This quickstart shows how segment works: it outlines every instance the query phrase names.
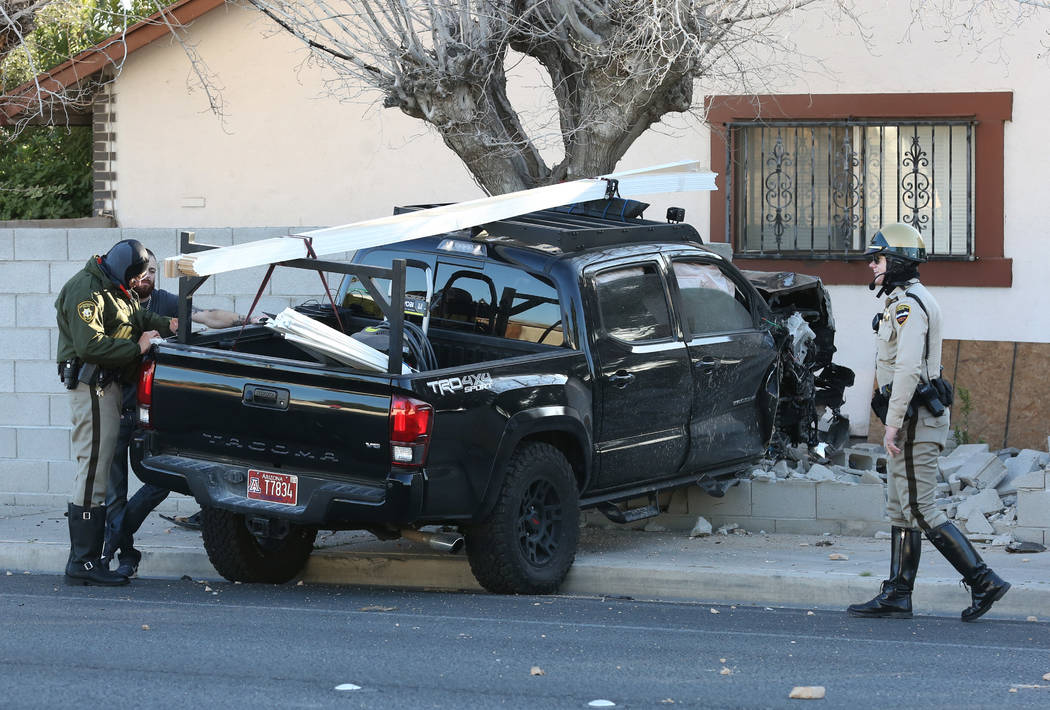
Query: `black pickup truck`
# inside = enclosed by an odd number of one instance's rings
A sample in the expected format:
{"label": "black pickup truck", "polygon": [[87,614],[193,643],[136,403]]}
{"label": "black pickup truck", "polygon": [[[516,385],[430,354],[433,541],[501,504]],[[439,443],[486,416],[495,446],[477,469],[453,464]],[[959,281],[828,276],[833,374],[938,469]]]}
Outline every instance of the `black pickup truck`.
{"label": "black pickup truck", "polygon": [[[307,562],[317,530],[365,529],[384,539],[407,536],[454,552],[464,545],[473,573],[484,588],[501,593],[550,593],[559,587],[575,558],[581,509],[595,508],[622,523],[658,514],[656,491],[697,483],[719,496],[736,476],[777,446],[816,441],[816,413],[827,406],[836,413],[853,373],[832,363],[834,331],[827,294],[817,279],[788,273],[746,273],[707,248],[689,224],[643,220],[640,203],[613,199],[524,215],[469,230],[358,251],[332,303],[305,303],[297,311],[396,354],[416,371],[368,372],[298,345],[265,326],[200,333],[154,346],[142,368],[139,385],[140,425],[132,445],[132,466],[142,480],[193,496],[202,506],[204,543],[215,569],[230,580],[281,583],[294,577]],[[393,304],[403,300],[416,338],[384,330],[378,298],[385,291]]]}

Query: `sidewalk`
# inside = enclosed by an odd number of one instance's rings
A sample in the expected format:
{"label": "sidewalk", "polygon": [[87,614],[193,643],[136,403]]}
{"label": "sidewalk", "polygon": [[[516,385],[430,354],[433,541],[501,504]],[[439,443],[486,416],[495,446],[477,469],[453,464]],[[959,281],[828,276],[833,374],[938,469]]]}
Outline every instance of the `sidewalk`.
{"label": "sidewalk", "polygon": [[[876,593],[888,567],[889,541],[845,536],[736,534],[690,539],[685,533],[662,533],[588,527],[582,530],[577,559],[562,589],[563,594],[842,610],[849,603],[868,600]],[[435,553],[423,544],[401,540],[383,542],[364,532],[322,532],[301,580],[308,583],[480,591],[464,556]],[[0,505],[0,589],[4,573],[62,574],[68,552],[68,531],[63,509]],[[140,575],[151,578],[222,579],[209,564],[199,533],[177,527],[154,513],[146,520],[135,545],[144,552]],[[1050,551],[1036,554],[1010,554],[1002,548],[977,545],[986,562],[1014,586],[988,617],[1050,620]],[[957,574],[927,541],[913,599],[917,614],[955,616],[970,602]],[[830,559],[837,554],[849,559]]]}

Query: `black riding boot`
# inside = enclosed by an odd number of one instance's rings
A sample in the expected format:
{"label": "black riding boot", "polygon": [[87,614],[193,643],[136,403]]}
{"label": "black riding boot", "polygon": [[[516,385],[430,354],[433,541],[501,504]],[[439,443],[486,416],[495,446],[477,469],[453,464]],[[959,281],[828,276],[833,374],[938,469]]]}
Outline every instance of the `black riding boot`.
{"label": "black riding boot", "polygon": [[965,622],[974,621],[987,612],[1009,589],[1011,585],[996,575],[984,562],[973,546],[961,531],[949,521],[927,532],[927,537],[962,576],[971,593],[972,605],[961,612],[961,620]]}
{"label": "black riding boot", "polygon": [[104,507],[89,508],[68,504],[68,522],[70,535],[71,549],[65,572],[67,584],[111,586],[128,584],[128,578],[109,571],[100,561],[102,550],[106,519]]}
{"label": "black riding boot", "polygon": [[912,618],[911,596],[920,558],[922,536],[920,531],[893,526],[891,536],[891,558],[889,579],[883,581],[881,593],[867,603],[850,605],[847,610],[850,616],[878,618]]}

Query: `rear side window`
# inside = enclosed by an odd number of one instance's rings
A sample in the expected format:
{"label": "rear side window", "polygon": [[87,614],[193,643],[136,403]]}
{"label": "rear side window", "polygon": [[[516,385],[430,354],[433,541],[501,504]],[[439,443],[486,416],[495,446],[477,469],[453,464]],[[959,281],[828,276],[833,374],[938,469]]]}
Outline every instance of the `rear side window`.
{"label": "rear side window", "polygon": [[[345,277],[345,289],[342,299],[342,305],[358,315],[383,318],[381,311],[357,276],[350,274]],[[358,262],[362,264],[386,268],[390,267],[394,259],[421,259],[420,254],[389,250],[376,250],[365,254]],[[406,269],[406,298],[425,299],[427,291],[427,282],[425,270],[409,265]],[[385,295],[390,293],[390,281],[386,279],[374,279],[379,292]]]}
{"label": "rear side window", "polygon": [[753,327],[753,317],[747,306],[747,296],[738,289],[735,283],[714,264],[683,261],[674,261],[673,269],[682,303],[682,316],[686,330],[692,336],[747,329]]}
{"label": "rear side window", "polygon": [[672,334],[669,311],[662,279],[654,263],[606,270],[596,274],[595,285],[602,327],[608,335],[627,342],[639,342],[663,340],[670,338]]}
{"label": "rear side window", "polygon": [[432,316],[436,326],[492,335],[518,340],[556,345],[564,344],[561,313],[557,291],[549,282],[519,269],[490,261],[480,270],[468,269],[445,263],[439,264],[436,279],[437,288],[432,306]]}

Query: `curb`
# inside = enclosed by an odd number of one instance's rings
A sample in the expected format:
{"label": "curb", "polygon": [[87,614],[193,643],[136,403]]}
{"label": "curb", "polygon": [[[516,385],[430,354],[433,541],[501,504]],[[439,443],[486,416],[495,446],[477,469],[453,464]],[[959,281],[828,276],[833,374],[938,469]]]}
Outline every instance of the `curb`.
{"label": "curb", "polygon": [[[850,603],[866,600],[878,592],[878,578],[817,571],[761,572],[733,567],[720,570],[659,564],[610,564],[585,555],[576,561],[561,589],[562,595],[600,597],[626,597],[631,599],[832,610],[841,611]],[[484,592],[472,575],[465,556],[432,553],[315,550],[300,578],[304,583],[450,591]],[[144,579],[178,579],[184,576],[217,581],[222,579],[199,547],[142,546]],[[14,573],[62,574],[68,554],[67,544],[48,542],[0,541],[0,568]],[[969,603],[969,595],[956,579],[920,578],[913,598],[917,615],[957,616]],[[1050,584],[1040,584],[1043,588],[1015,585],[988,616],[1025,619],[1033,614],[1042,621],[1050,616]]]}

